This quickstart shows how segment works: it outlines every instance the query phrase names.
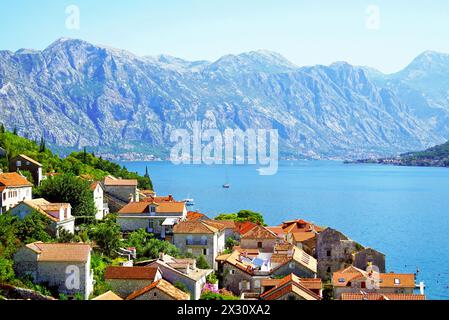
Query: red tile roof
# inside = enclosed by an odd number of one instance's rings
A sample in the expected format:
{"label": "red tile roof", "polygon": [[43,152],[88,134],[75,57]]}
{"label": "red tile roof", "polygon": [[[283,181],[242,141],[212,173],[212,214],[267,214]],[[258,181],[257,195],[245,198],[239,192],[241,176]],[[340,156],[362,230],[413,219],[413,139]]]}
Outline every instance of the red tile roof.
{"label": "red tile roof", "polygon": [[124,207],[117,213],[122,214],[138,214],[149,213],[149,206],[153,204],[156,205],[156,214],[173,213],[183,213],[185,209],[185,202],[171,202],[153,203],[143,201],[145,202],[132,202],[128,204]]}
{"label": "red tile roof", "polygon": [[290,274],[279,281],[279,283],[272,289],[262,294],[260,298],[264,300],[276,300],[285,295],[291,293],[295,293],[308,300],[321,300],[321,297],[312,290],[320,290],[322,286],[321,279],[302,279],[293,274]]}
{"label": "red tile roof", "polygon": [[258,225],[252,222],[247,221],[245,222],[236,222],[236,231],[241,235],[245,234],[246,233],[256,226]]}
{"label": "red tile roof", "polygon": [[47,262],[87,262],[89,258],[91,250],[90,246],[86,244],[77,244],[73,243],[69,244],[44,243],[40,242],[35,242],[25,246],[38,254],[38,261]]}
{"label": "red tile roof", "polygon": [[1,173],[0,176],[0,186],[7,187],[31,187],[34,185],[31,183],[24,177],[18,173],[14,172],[15,173]]}
{"label": "red tile roof", "polygon": [[426,300],[426,295],[410,294],[390,294],[368,293],[342,293],[341,300],[347,300],[345,301],[352,300],[350,301],[359,300],[377,300],[375,301],[384,300],[395,300],[399,301],[418,300]]}
{"label": "red tile roof", "polygon": [[195,221],[187,221],[181,222],[174,226],[173,231],[174,234],[213,234],[218,233],[220,229],[207,223],[207,222],[202,220],[199,220]]}
{"label": "red tile roof", "polygon": [[106,177],[104,181],[104,184],[107,186],[131,186],[136,187],[138,186],[138,182],[137,179],[115,179],[111,177]]}
{"label": "red tile roof", "polygon": [[197,212],[189,211],[187,214],[187,219],[188,221],[192,221],[199,220],[206,217],[204,214]]}
{"label": "red tile roof", "polygon": [[247,232],[242,235],[240,239],[274,239],[272,240],[278,239],[277,235],[263,226],[256,225],[256,226],[251,229]]}
{"label": "red tile roof", "polygon": [[158,289],[175,300],[190,300],[190,295],[175,287],[170,283],[163,279],[159,279],[161,280],[156,281],[149,285],[141,289],[136,291],[127,297],[126,300],[133,300],[146,293],[154,289]]}
{"label": "red tile roof", "polygon": [[156,276],[158,271],[158,267],[115,267],[111,266],[107,268],[105,274],[105,279],[114,280],[112,279],[121,280],[154,280]]}
{"label": "red tile roof", "polygon": [[[333,272],[332,282],[335,287],[344,287],[349,286],[352,281],[359,280],[365,280],[374,279],[373,274],[368,273],[368,272],[357,268],[353,266],[347,268],[334,273]],[[380,280],[379,285],[382,288],[415,288],[415,275],[413,274],[380,273],[378,275]]]}

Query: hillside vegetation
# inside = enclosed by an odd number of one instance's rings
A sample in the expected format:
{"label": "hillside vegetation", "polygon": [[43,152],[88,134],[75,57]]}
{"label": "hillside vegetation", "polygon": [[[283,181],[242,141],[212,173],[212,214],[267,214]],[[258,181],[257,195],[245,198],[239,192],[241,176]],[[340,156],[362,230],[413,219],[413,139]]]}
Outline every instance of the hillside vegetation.
{"label": "hillside vegetation", "polygon": [[15,133],[6,131],[2,124],[0,127],[0,147],[6,150],[6,157],[0,158],[0,166],[4,172],[8,171],[8,163],[10,159],[20,154],[26,155],[36,160],[42,164],[44,173],[59,173],[72,174],[78,176],[87,176],[93,180],[101,180],[108,175],[112,175],[119,178],[128,179],[137,179],[139,183],[139,188],[153,190],[153,185],[149,175],[141,176],[133,172],[129,172],[126,168],[107,160],[97,157],[93,153],[89,153],[85,150],[80,152],[73,152],[67,158],[62,158],[52,152],[46,145],[44,139],[38,143],[19,136]]}

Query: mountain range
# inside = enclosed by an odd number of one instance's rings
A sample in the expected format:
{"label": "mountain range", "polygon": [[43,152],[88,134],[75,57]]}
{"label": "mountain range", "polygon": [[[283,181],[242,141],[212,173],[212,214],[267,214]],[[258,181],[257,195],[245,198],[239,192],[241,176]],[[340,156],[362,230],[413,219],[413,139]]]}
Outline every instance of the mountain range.
{"label": "mountain range", "polygon": [[189,61],[166,55],[141,57],[126,51],[92,44],[81,40],[62,38],[41,51],[23,49],[16,52],[0,51],[0,121],[10,130],[16,129],[20,135],[37,140],[43,136],[51,147],[62,152],[85,147],[110,157],[139,158],[151,153],[165,155],[171,146],[169,140],[172,129],[191,128],[195,121],[202,121],[204,128],[279,129],[281,153],[286,157],[305,158],[341,158],[350,159],[377,156],[388,156],[425,148],[447,141],[449,136],[449,55],[433,52],[424,52],[402,71],[388,75],[367,67],[354,66],[344,62],[338,62],[328,66],[298,67],[277,53],[264,50],[225,56],[214,62],[204,61]]}

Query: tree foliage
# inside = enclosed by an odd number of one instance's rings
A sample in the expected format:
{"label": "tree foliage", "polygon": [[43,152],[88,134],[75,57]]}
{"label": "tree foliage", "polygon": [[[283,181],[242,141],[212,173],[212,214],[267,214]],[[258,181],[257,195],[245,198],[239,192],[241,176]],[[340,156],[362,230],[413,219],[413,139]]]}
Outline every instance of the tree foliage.
{"label": "tree foliage", "polygon": [[247,222],[247,221],[255,223],[262,225],[266,225],[262,214],[258,213],[248,210],[242,210],[237,213],[225,214],[221,214],[214,219],[219,220],[230,220],[238,222]]}
{"label": "tree foliage", "polygon": [[103,253],[109,257],[112,257],[116,255],[116,251],[120,248],[122,236],[120,226],[116,222],[113,216],[109,215],[104,221],[100,222],[92,227],[89,233],[90,238],[96,242],[102,253]]}
{"label": "tree foliage", "polygon": [[72,174],[62,174],[47,179],[42,182],[41,186],[37,188],[35,193],[40,196],[51,202],[61,203],[70,203],[72,207],[72,214],[76,217],[81,217],[85,219],[94,219],[96,211],[93,195],[90,189],[90,183]]}
{"label": "tree foliage", "polygon": [[196,263],[198,268],[206,270],[207,269],[211,269],[211,267],[207,261],[204,255],[199,255],[197,259],[197,263]]}

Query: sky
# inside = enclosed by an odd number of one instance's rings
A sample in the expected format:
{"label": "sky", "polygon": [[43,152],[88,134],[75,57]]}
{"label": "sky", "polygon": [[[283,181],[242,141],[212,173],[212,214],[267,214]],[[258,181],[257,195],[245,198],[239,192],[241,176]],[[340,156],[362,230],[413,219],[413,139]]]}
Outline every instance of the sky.
{"label": "sky", "polygon": [[23,48],[42,50],[57,39],[63,37],[82,39],[92,43],[125,49],[139,55],[150,55],[167,54],[190,60],[216,60],[224,55],[263,49],[279,52],[298,66],[321,64],[327,65],[337,61],[345,61],[355,65],[371,66],[387,73],[398,72],[424,51],[429,50],[449,53],[449,0],[409,1],[399,0],[220,0],[31,0],[0,0],[0,50],[17,50]]}

